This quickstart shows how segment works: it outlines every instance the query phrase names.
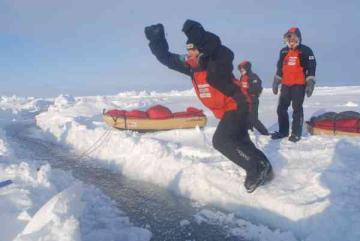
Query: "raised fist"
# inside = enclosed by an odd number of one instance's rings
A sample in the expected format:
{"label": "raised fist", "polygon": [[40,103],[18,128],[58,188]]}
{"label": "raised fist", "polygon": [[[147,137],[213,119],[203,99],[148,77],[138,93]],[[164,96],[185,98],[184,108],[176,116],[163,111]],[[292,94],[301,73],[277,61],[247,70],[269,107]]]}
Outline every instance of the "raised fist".
{"label": "raised fist", "polygon": [[164,28],[162,24],[159,23],[159,24],[152,25],[145,27],[145,32],[146,38],[150,41],[162,39],[166,38],[165,37]]}

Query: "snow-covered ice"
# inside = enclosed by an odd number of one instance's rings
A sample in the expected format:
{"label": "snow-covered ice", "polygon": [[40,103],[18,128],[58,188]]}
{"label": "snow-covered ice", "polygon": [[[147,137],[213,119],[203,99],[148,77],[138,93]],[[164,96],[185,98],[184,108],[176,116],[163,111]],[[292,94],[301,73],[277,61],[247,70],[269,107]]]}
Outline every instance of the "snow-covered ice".
{"label": "snow-covered ice", "polygon": [[[86,150],[110,128],[102,122],[102,110],[115,108],[124,109],[144,109],[155,104],[165,105],[177,112],[192,106],[204,109],[209,118],[208,126],[204,129],[178,130],[163,132],[142,134],[131,132],[113,130],[109,140],[100,148],[94,151],[91,156],[99,160],[97,164],[120,172],[129,177],[153,183],[169,189],[173,192],[204,204],[211,204],[248,220],[255,224],[265,225],[271,230],[277,229],[294,234],[297,239],[310,241],[333,240],[360,240],[360,216],[359,195],[360,167],[357,160],[360,155],[359,138],[345,138],[318,136],[310,136],[304,129],[304,136],[301,142],[295,144],[285,140],[273,141],[268,137],[252,133],[251,137],[258,147],[264,151],[274,166],[276,176],[272,183],[259,189],[253,194],[247,194],[243,187],[244,172],[212,148],[211,141],[217,122],[208,110],[203,108],[191,91],[162,93],[132,92],[121,93],[115,96],[80,97],[72,98],[60,96],[50,108],[36,117],[37,125],[54,141],[69,145],[80,152]],[[314,96],[304,101],[305,119],[329,111],[359,110],[358,105],[348,104],[357,102],[360,95],[360,87],[320,87],[315,90]],[[265,89],[260,101],[260,119],[272,130],[276,130],[277,126],[276,116],[277,96],[272,95],[270,89]]]}
{"label": "snow-covered ice", "polygon": [[194,215],[198,223],[207,222],[227,227],[229,233],[235,236],[240,236],[246,240],[255,240],[270,241],[274,240],[281,241],[294,241],[296,240],[291,232],[284,232],[282,233],[278,230],[274,231],[265,226],[261,225],[255,225],[242,219],[238,219],[232,214],[227,215],[219,211],[215,212],[210,210],[205,209]]}
{"label": "snow-covered ice", "polygon": [[0,97],[0,116],[1,120],[0,133],[0,182],[7,180],[13,181],[8,185],[0,187],[0,241],[30,241],[47,240],[51,241],[110,240],[150,240],[151,234],[148,230],[136,227],[131,224],[126,214],[114,206],[111,200],[96,188],[82,183],[73,178],[69,173],[56,169],[52,169],[49,164],[44,164],[38,160],[26,159],[16,159],[11,146],[8,142],[3,130],[5,124],[34,115],[40,111],[46,110],[51,101],[31,98],[21,98],[15,97]]}
{"label": "snow-covered ice", "polygon": [[[39,137],[71,147],[81,153],[87,150],[105,133],[111,131],[107,140],[90,154],[93,165],[108,168],[131,178],[156,184],[182,196],[193,200],[200,205],[209,205],[219,210],[203,209],[194,216],[198,222],[212,223],[225,227],[230,235],[238,235],[247,240],[298,240],[313,241],[344,240],[355,241],[360,240],[360,191],[359,138],[311,136],[304,130],[303,140],[295,144],[286,140],[274,141],[257,133],[251,133],[252,140],[268,156],[274,167],[276,178],[268,185],[260,188],[250,195],[243,188],[244,172],[212,148],[211,141],[217,122],[210,112],[202,107],[192,90],[162,93],[152,92],[127,92],[112,96],[97,96],[77,97],[62,95],[54,99],[7,97],[0,97],[0,181],[13,180],[12,184],[0,188],[0,235],[2,240],[105,240],[122,237],[120,240],[150,240],[152,234],[146,229],[132,225],[125,212],[115,207],[112,201],[94,186],[84,184],[72,177],[70,173],[56,169],[37,160],[16,158],[14,152],[3,131],[5,124],[35,117],[36,123],[45,134]],[[203,129],[176,130],[143,134],[127,131],[112,130],[102,122],[102,109],[145,109],[154,104],[166,105],[176,112],[191,106],[203,109],[209,118],[208,125]],[[329,111],[341,112],[347,110],[359,111],[360,87],[326,87],[316,88],[314,96],[304,101],[305,119]],[[270,89],[265,89],[260,101],[260,118],[272,131],[277,129],[276,113],[277,97],[272,94]],[[189,220],[181,220],[180,226],[190,225]]]}

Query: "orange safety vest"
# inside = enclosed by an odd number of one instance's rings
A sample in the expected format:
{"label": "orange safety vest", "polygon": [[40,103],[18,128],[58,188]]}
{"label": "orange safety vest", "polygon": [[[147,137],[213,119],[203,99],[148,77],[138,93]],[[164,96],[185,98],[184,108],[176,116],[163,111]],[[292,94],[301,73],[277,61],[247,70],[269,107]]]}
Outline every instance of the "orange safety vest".
{"label": "orange safety vest", "polygon": [[300,50],[296,49],[294,50],[289,50],[283,61],[282,70],[282,84],[289,86],[294,85],[305,85],[305,76],[303,67],[301,66],[300,59]]}
{"label": "orange safety vest", "polygon": [[237,105],[234,99],[223,94],[218,90],[214,88],[208,83],[207,78],[207,71],[205,70],[203,71],[198,71],[193,73],[193,77],[192,82],[197,95],[201,102],[214,113],[215,117],[221,120],[225,112],[237,109]]}

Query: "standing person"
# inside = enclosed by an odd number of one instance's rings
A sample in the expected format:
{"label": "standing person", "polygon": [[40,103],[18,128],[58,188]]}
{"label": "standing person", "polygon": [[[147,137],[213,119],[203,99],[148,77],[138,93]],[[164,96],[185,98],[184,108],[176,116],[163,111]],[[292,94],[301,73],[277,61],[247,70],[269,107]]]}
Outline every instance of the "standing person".
{"label": "standing person", "polygon": [[259,131],[261,135],[270,135],[267,129],[258,118],[259,97],[262,91],[262,82],[258,75],[251,70],[252,65],[250,61],[245,60],[239,64],[238,68],[241,74],[240,79],[235,82],[238,86],[239,85],[243,93],[249,98],[247,101],[251,103],[251,107],[249,115],[250,129],[254,128]]}
{"label": "standing person", "polygon": [[316,60],[312,50],[301,43],[302,40],[300,30],[294,26],[286,32],[284,36],[284,40],[287,46],[280,51],[280,57],[277,64],[277,71],[273,83],[273,92],[276,96],[279,86],[281,83],[281,88],[279,101],[277,109],[279,127],[279,131],[272,134],[272,139],[278,139],[288,137],[289,133],[289,123],[288,108],[291,102],[293,111],[292,131],[288,141],[296,142],[301,139],[303,122],[303,105],[305,94],[309,97],[312,95],[314,89],[315,83]]}
{"label": "standing person", "polygon": [[161,63],[174,70],[178,71],[191,77],[193,86],[198,97],[203,104],[211,110],[220,121],[214,134],[213,139],[213,146],[229,159],[241,167],[246,171],[246,176],[244,186],[249,193],[253,192],[258,186],[263,184],[272,177],[272,168],[270,163],[264,154],[258,149],[255,146],[250,139],[247,130],[247,126],[248,104],[244,95],[234,81],[232,61],[234,56],[231,50],[222,45],[218,36],[212,33],[205,31],[201,24],[195,21],[187,20],[184,24],[182,29],[187,37],[187,55],[180,55],[169,52],[169,47],[164,32],[163,24],[152,25],[145,28],[145,35],[150,42],[149,46],[152,52]]}

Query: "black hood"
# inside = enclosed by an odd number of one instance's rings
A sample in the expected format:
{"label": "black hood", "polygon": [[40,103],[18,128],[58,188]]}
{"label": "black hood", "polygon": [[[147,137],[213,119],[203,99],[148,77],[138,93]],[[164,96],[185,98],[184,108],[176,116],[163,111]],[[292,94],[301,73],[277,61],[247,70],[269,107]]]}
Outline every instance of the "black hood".
{"label": "black hood", "polygon": [[188,38],[187,43],[188,44],[193,44],[199,51],[207,56],[208,56],[212,55],[215,51],[221,44],[220,38],[216,35],[210,32],[205,31],[202,25],[199,23],[195,21],[191,20],[186,20],[183,26],[182,30]]}

